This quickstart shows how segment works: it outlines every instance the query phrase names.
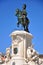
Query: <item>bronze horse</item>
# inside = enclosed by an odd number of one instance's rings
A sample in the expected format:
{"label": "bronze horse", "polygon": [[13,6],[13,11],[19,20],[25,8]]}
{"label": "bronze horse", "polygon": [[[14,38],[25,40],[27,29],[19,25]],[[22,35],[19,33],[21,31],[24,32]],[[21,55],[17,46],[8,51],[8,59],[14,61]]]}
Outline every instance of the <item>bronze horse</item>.
{"label": "bronze horse", "polygon": [[18,27],[20,23],[23,27],[25,31],[29,32],[28,27],[29,23],[29,19],[26,17],[25,17],[22,15],[22,11],[18,9],[16,11],[17,20],[18,19],[17,25]]}

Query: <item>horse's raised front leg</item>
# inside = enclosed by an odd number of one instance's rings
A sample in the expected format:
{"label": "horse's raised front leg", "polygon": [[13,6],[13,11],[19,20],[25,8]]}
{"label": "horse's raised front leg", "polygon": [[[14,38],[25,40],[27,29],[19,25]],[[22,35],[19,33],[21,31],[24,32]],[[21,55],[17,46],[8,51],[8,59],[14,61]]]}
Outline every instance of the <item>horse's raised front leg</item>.
{"label": "horse's raised front leg", "polygon": [[17,27],[19,27],[19,22],[17,22]]}

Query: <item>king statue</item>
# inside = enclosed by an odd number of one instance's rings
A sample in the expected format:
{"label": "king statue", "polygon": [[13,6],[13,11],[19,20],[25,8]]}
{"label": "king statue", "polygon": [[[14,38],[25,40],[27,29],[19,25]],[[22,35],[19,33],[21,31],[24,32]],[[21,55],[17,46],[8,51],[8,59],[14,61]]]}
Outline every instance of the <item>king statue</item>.
{"label": "king statue", "polygon": [[27,17],[26,6],[26,4],[24,4],[22,8],[22,10],[18,9],[16,10],[16,14],[14,15],[16,15],[18,20],[17,25],[18,27],[19,25],[20,23],[23,27],[25,31],[29,32],[28,27],[28,26],[30,22],[28,18]]}

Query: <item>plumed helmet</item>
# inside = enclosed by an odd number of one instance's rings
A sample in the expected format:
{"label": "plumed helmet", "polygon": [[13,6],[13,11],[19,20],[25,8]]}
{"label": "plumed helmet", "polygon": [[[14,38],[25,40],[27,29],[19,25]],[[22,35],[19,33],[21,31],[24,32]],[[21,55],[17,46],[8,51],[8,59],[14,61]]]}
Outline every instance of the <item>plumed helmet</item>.
{"label": "plumed helmet", "polygon": [[23,4],[23,9],[26,9],[26,4]]}

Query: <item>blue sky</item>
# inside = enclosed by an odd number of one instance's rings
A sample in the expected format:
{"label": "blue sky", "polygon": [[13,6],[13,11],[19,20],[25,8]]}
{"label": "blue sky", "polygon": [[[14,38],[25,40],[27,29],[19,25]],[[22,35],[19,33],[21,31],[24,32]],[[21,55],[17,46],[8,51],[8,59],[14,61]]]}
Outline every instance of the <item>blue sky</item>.
{"label": "blue sky", "polygon": [[37,49],[35,50],[39,52],[39,54],[43,54],[43,0],[0,0],[0,52],[1,52],[5,53],[6,49],[6,48],[10,46],[12,42],[10,36],[9,36],[12,32],[16,30],[20,30],[21,29],[22,31],[23,27],[21,25],[18,29],[16,22],[17,24],[17,19],[15,15],[15,12],[16,8],[22,9],[22,5],[25,3],[27,6],[27,11],[29,20],[30,18],[30,22],[29,29],[31,34],[32,32],[33,37],[34,37],[32,41],[33,45],[34,43],[34,48]]}

